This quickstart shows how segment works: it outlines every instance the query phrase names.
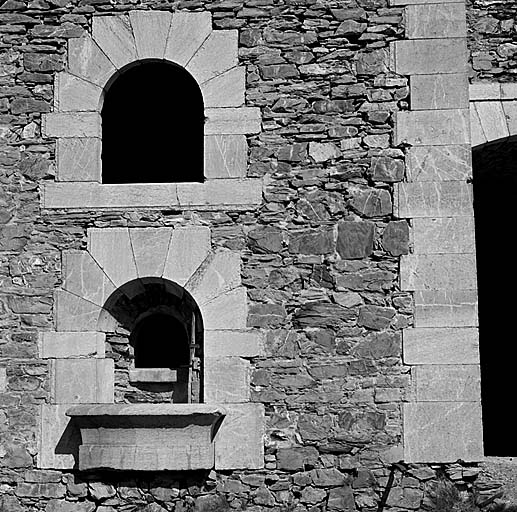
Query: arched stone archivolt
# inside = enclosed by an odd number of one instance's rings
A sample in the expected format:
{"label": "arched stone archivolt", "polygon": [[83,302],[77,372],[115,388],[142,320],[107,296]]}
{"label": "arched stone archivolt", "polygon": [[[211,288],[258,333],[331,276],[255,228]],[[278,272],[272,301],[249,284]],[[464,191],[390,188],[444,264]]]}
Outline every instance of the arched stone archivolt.
{"label": "arched stone archivolt", "polygon": [[[162,207],[167,206],[204,207],[216,204],[239,205],[259,204],[261,197],[261,182],[257,179],[246,179],[247,159],[246,135],[260,132],[260,112],[258,108],[245,107],[245,68],[238,65],[238,34],[236,30],[212,30],[211,13],[197,13],[154,11],[132,11],[127,15],[95,16],[92,21],[92,34],[84,37],[69,39],[66,71],[56,74],[54,96],[54,111],[43,116],[42,125],[43,135],[57,138],[56,159],[56,176],[58,183],[50,183],[44,189],[42,195],[43,206],[49,208]],[[205,110],[205,183],[171,183],[154,187],[138,184],[119,186],[105,186],[101,184],[101,112],[104,88],[125,66],[150,59],[168,61],[182,66],[195,78],[202,92]]]}

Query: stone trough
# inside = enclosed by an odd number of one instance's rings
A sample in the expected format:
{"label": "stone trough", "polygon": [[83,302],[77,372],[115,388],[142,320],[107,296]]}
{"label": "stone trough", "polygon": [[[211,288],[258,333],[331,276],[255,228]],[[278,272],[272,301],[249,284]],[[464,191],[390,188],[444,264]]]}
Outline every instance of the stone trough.
{"label": "stone trough", "polygon": [[210,469],[214,467],[214,436],[226,414],[225,410],[218,406],[202,404],[121,404],[79,405],[71,407],[66,412],[80,432],[82,441],[79,450],[79,470],[97,469],[150,471],[165,470],[189,470]]}

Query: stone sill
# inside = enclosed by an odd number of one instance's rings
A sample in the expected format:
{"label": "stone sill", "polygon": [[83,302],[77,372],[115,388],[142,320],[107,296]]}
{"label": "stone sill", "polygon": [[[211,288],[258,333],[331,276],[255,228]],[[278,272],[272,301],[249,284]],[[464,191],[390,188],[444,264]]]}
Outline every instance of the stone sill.
{"label": "stone sill", "polygon": [[95,182],[51,182],[43,184],[41,191],[41,198],[42,208],[51,209],[93,209],[150,208],[215,209],[221,206],[237,209],[245,209],[259,205],[262,200],[262,180],[258,178],[229,178],[208,180],[204,183],[125,184],[121,185],[103,184]]}
{"label": "stone sill", "polygon": [[135,368],[129,370],[129,379],[130,383],[172,383],[177,382],[177,371],[167,368]]}

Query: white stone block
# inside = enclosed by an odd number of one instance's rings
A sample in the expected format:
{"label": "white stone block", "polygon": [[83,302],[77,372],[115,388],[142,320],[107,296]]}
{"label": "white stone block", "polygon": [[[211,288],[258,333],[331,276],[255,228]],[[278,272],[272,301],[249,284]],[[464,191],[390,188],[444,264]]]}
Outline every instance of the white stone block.
{"label": "white stone block", "polygon": [[72,469],[75,463],[74,456],[74,451],[77,455],[77,447],[80,442],[78,431],[70,425],[70,418],[65,415],[66,411],[71,404],[55,405],[42,404],[40,410],[38,440],[38,451],[36,464],[39,469]]}
{"label": "white stone block", "polygon": [[453,145],[470,144],[470,125],[469,109],[450,109],[448,110],[434,110],[400,111],[395,113],[395,129],[394,140],[395,146],[404,143],[414,146],[417,145]]}
{"label": "white stone block", "polygon": [[204,353],[207,358],[224,357],[243,357],[250,358],[264,355],[264,334],[255,330],[224,330],[205,330],[204,335]]}
{"label": "white stone block", "polygon": [[465,3],[435,3],[433,4],[421,4],[407,5],[405,9],[405,18],[406,24],[405,37],[409,39],[430,39],[467,37],[466,16]]}
{"label": "white stone block", "polygon": [[220,30],[212,32],[186,66],[187,72],[188,70],[200,85],[217,76],[238,65],[238,30]]}
{"label": "white stone block", "polygon": [[52,403],[57,404],[92,403],[114,403],[114,360],[95,358],[93,359],[51,359],[51,395]]}
{"label": "white stone block", "polygon": [[201,86],[201,90],[204,102],[204,107],[208,108],[239,107],[244,105],[245,99],[245,76],[246,70],[244,66],[237,66],[205,82]]}
{"label": "white stone block", "polygon": [[466,181],[472,177],[472,151],[470,145],[458,145],[454,146],[418,146],[409,148],[406,157],[406,170],[408,181]]}
{"label": "white stone block", "polygon": [[470,101],[491,100],[501,100],[501,94],[502,84],[496,83],[478,82],[470,84],[469,89],[469,97]]}
{"label": "white stone block", "polygon": [[469,92],[467,74],[450,74],[413,75],[410,80],[410,90],[411,110],[456,109],[464,109],[469,108]]}
{"label": "white stone block", "polygon": [[231,178],[242,178],[246,176],[247,162],[247,155],[248,147],[245,135],[213,135],[205,137],[204,142],[205,177],[208,179]]}
{"label": "white stone block", "polygon": [[[433,4],[437,3],[437,0],[389,0],[389,5],[394,6],[403,6],[411,4]],[[449,3],[455,3],[459,1],[457,0],[440,0],[440,4]]]}
{"label": "white stone block", "polygon": [[[186,285],[186,289],[194,296],[199,303],[203,304],[241,285],[241,259],[240,254],[227,250],[222,250],[207,257],[203,263],[190,279]],[[188,252],[184,255],[188,259]]]}
{"label": "white stone block", "polygon": [[55,358],[104,358],[105,354],[105,334],[98,332],[41,332],[38,341],[39,357],[44,359]]}
{"label": "white stone block", "polygon": [[64,72],[57,74],[55,78],[54,105],[54,111],[58,112],[73,111],[96,111],[100,110],[100,104],[102,89],[88,81],[68,73]]}
{"label": "white stone block", "polygon": [[[62,273],[63,277],[63,289],[99,306],[102,307],[111,294],[115,291],[115,287],[97,263],[89,253],[85,251],[64,251],[62,255],[63,269]],[[121,256],[118,254],[114,254],[115,259]]]}
{"label": "white stone block", "polygon": [[504,101],[502,103],[503,109],[506,119],[508,130],[510,136],[517,134],[517,101]]}
{"label": "white stone block", "polygon": [[507,122],[501,101],[484,101],[482,102],[475,102],[473,105],[478,115],[483,133],[487,141],[493,141],[499,139],[508,137],[510,135],[508,129]]}
{"label": "white stone block", "polygon": [[173,231],[172,228],[132,228],[128,230],[130,238],[138,275],[140,277],[162,276]]}
{"label": "white stone block", "polygon": [[454,73],[463,73],[467,72],[468,57],[467,52],[466,40],[462,38],[454,39],[431,39],[409,40],[397,41],[392,44],[392,51],[395,61],[395,67],[394,71],[398,74],[404,75]]}
{"label": "white stone block", "polygon": [[265,417],[263,404],[247,403],[249,404],[224,404],[227,414],[220,427],[215,437],[215,470],[238,469],[259,469],[264,467],[264,447]]}
{"label": "white stone block", "polygon": [[470,103],[470,119],[471,139],[471,143],[472,147],[478,146],[487,142],[487,139],[483,131],[479,117],[475,107],[475,103]]}
{"label": "white stone block", "polygon": [[209,36],[212,31],[212,26],[211,13],[206,11],[193,13],[185,12],[175,12],[173,16],[164,56],[165,59],[184,66],[190,61],[201,45]]}
{"label": "white stone block", "polygon": [[244,134],[248,134],[259,133],[261,129],[261,116],[260,109],[255,107],[241,107],[239,108],[215,108],[205,109],[206,122],[205,123],[205,135]]}
{"label": "white stone block", "polygon": [[456,289],[477,289],[476,274],[476,267],[475,254],[435,254],[433,255],[409,255],[401,257],[400,268],[400,273],[401,289],[406,291],[425,290]]}
{"label": "white stone block", "polygon": [[68,68],[70,73],[82,78],[99,86],[104,87],[108,80],[116,72],[116,68],[90,36],[78,38],[72,38],[68,40]]}
{"label": "white stone block", "polygon": [[413,254],[465,253],[475,253],[474,217],[442,217],[440,218],[415,218],[412,222],[413,228],[412,232],[413,236]]}
{"label": "white stone block", "polygon": [[215,404],[238,403],[249,402],[250,398],[250,363],[244,359],[237,357],[231,357],[211,358],[205,357],[204,382],[204,402],[208,404]]}
{"label": "white stone block", "polygon": [[172,13],[165,11],[130,11],[129,16],[136,44],[138,59],[163,59],[172,19]]}
{"label": "white stone block", "polygon": [[245,329],[247,325],[247,313],[248,313],[246,288],[241,287],[230,291],[205,304],[199,304],[204,322],[204,328],[208,330],[231,329]]}
{"label": "white stone block", "polygon": [[479,365],[479,336],[477,328],[411,328],[403,330],[403,360],[405,365]]}
{"label": "white stone block", "polygon": [[189,279],[207,257],[211,248],[210,229],[204,226],[192,226],[188,227],[176,228],[172,233],[170,242],[164,266],[163,277],[183,286]]}
{"label": "white stone block", "polygon": [[7,375],[6,368],[4,367],[0,367],[0,392],[2,393],[6,391],[7,385]]}
{"label": "white stone block", "polygon": [[474,327],[478,325],[478,313],[477,290],[421,290],[414,293],[415,308],[414,319],[414,327]]}
{"label": "white stone block", "polygon": [[493,84],[496,85],[500,85],[501,93],[501,97],[499,98],[493,98],[496,99],[509,100],[513,100],[517,99],[517,84],[513,83],[503,83],[499,84]]}
{"label": "white stone block", "polygon": [[400,218],[437,217],[473,216],[473,198],[471,185],[463,182],[450,181],[452,182],[416,182],[395,184],[395,195],[394,208],[395,214]]}
{"label": "white stone block", "polygon": [[99,113],[95,112],[70,112],[68,113],[51,113],[42,115],[42,132],[44,136],[49,137],[76,138],[101,138],[101,119]]}
{"label": "white stone block", "polygon": [[477,365],[423,365],[412,368],[412,378],[415,397],[417,402],[466,402],[470,401],[477,402],[481,401],[480,372],[480,367]]}
{"label": "white stone block", "polygon": [[57,176],[57,181],[86,182],[91,181],[96,182],[100,182],[101,178],[101,139],[97,138],[58,138],[56,148]]}
{"label": "white stone block", "polygon": [[138,277],[135,261],[133,255],[129,233],[127,228],[111,228],[107,229],[97,228],[88,229],[88,251],[93,257],[104,272],[117,288],[128,282]]}
{"label": "white stone block", "polygon": [[130,21],[128,16],[94,16],[92,22],[92,35],[94,40],[115,66],[119,69],[132,62],[138,60],[136,45]]}
{"label": "white stone block", "polygon": [[54,293],[54,313],[57,331],[96,331],[101,308],[97,305],[64,290],[57,289]]}
{"label": "white stone block", "polygon": [[262,201],[262,179],[216,179],[201,183],[179,183],[177,187],[177,192],[179,200],[179,204],[183,207],[200,208],[204,207],[212,209],[215,205],[224,205],[227,209],[231,204],[233,208],[240,205],[244,206],[259,205]]}
{"label": "white stone block", "polygon": [[403,404],[404,427],[404,461],[408,463],[436,463],[455,462],[459,459],[465,462],[475,462],[484,460],[482,438],[481,404],[473,402],[424,402],[422,403],[409,403]]}

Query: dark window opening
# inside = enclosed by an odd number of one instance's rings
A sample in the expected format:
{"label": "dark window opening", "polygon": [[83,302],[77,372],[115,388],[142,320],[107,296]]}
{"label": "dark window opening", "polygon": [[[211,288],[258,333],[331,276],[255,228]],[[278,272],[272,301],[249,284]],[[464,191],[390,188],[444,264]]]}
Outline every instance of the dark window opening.
{"label": "dark window opening", "polygon": [[195,79],[182,67],[166,62],[144,61],[125,69],[107,86],[102,109],[102,182],[107,184],[148,183],[202,182],[204,178],[204,113],[202,93]]}
{"label": "dark window opening", "polygon": [[517,141],[510,138],[475,148],[473,152],[474,192],[474,212],[475,216],[477,269],[479,300],[479,320],[484,451],[486,456],[517,456],[517,440],[508,406],[508,401],[514,386],[517,344],[512,341],[513,333],[509,319],[513,318],[515,305],[513,296],[517,286],[517,273],[514,262],[513,241],[515,226],[515,206],[517,202],[517,171],[515,167],[517,160]]}

